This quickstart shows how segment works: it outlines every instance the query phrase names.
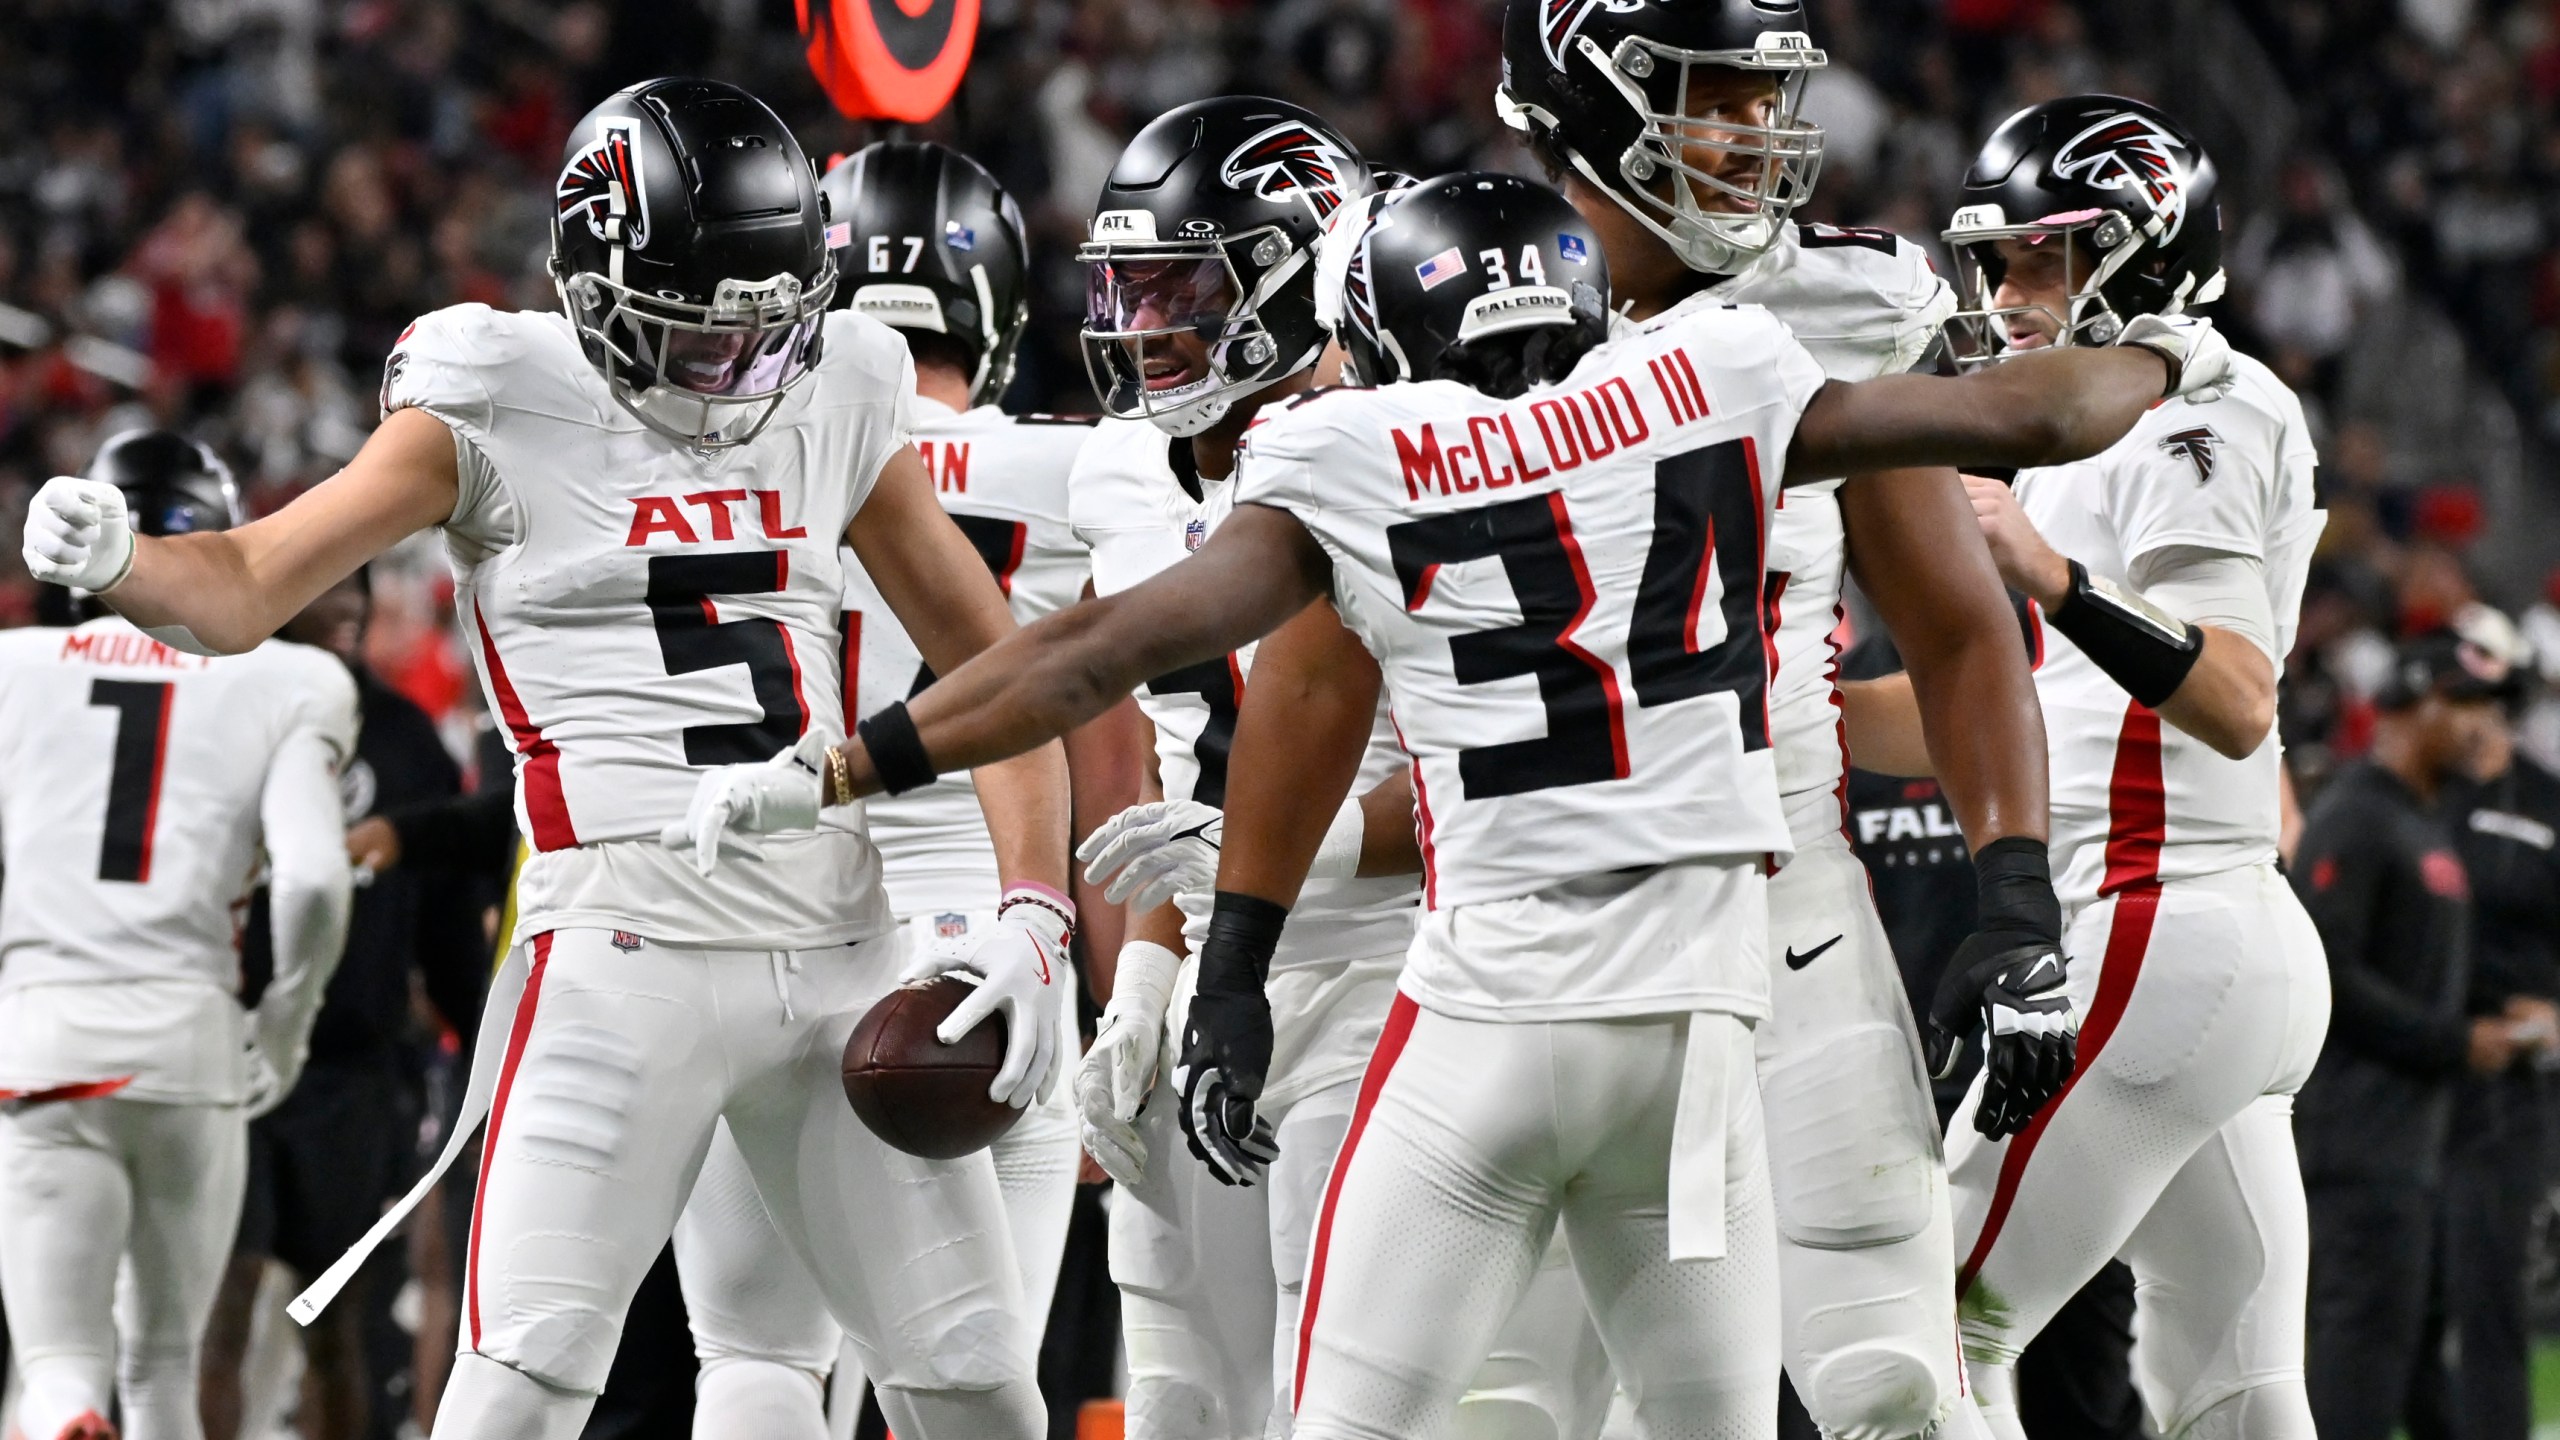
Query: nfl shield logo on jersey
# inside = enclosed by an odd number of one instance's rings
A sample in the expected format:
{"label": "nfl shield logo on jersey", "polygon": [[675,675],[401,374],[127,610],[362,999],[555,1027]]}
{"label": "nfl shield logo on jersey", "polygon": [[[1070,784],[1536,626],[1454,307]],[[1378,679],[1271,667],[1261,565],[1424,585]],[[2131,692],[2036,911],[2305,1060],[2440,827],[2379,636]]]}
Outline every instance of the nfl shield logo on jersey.
{"label": "nfl shield logo on jersey", "polygon": [[1207,526],[1205,520],[1195,518],[1186,523],[1184,538],[1187,551],[1197,551],[1205,541]]}
{"label": "nfl shield logo on jersey", "polygon": [[641,948],[643,942],[639,936],[627,931],[616,930],[610,935],[609,942],[613,948],[624,953],[632,953]]}
{"label": "nfl shield logo on jersey", "polygon": [[968,933],[969,923],[965,913],[937,913],[934,918],[935,935],[940,939],[955,939],[963,937]]}

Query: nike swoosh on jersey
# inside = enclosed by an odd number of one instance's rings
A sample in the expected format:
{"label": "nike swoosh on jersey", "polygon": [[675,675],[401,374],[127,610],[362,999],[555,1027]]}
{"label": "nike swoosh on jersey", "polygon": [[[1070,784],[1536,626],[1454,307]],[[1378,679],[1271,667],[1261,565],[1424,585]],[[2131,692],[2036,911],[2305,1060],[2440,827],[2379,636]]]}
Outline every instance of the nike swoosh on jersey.
{"label": "nike swoosh on jersey", "polygon": [[1800,970],[1833,947],[1846,937],[1838,934],[1820,945],[1800,954],[1789,947],[1783,956],[1789,970]]}

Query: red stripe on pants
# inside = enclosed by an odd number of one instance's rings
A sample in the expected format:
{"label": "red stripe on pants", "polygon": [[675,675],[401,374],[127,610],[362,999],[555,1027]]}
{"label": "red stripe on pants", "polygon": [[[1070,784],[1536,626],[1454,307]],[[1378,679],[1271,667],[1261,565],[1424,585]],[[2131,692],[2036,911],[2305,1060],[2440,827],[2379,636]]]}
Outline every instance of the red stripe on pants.
{"label": "red stripe on pants", "polygon": [[1362,1080],[1355,1107],[1327,1184],[1312,1245],[1304,1298],[1299,1315],[1298,1353],[1291,1393],[1293,1411],[1302,1406],[1313,1331],[1323,1287],[1332,1227],[1343,1182],[1375,1103],[1410,1036],[1419,1008],[1411,998],[1398,992]]}
{"label": "red stripe on pants", "polygon": [[2121,728],[2110,785],[2110,832],[2106,845],[2107,873],[2099,894],[2117,897],[2097,993],[2080,1031],[2074,1072],[2059,1094],[2034,1117],[2006,1150],[1983,1228],[1959,1273],[1956,1293],[1961,1301],[1983,1266],[2007,1218],[2037,1141],[2121,1020],[2137,980],[2154,926],[2159,896],[2159,858],[2165,838],[2165,802],[2159,717],[2138,702],[2130,702]]}
{"label": "red stripe on pants", "polygon": [[469,1237],[468,1312],[471,1348],[476,1351],[482,1341],[478,1277],[481,1260],[481,1230],[486,1208],[487,1190],[503,1117],[538,1005],[540,990],[552,948],[553,933],[545,932],[532,937],[532,958],[526,985],[515,1012],[482,1143],[483,1151],[475,1192]]}

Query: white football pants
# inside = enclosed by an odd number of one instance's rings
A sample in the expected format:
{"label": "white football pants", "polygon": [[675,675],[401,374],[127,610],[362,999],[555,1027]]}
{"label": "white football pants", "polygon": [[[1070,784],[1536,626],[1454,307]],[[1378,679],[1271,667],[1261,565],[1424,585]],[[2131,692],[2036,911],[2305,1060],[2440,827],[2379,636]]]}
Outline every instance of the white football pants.
{"label": "white football pants", "polygon": [[[696,1440],[813,1440],[850,1437],[867,1377],[858,1351],[831,1316],[814,1281],[780,1241],[738,1148],[724,1124],[716,1136],[673,1236],[697,1354],[701,1362],[692,1432]],[[1024,1295],[1024,1323],[1034,1342],[1044,1328],[1063,1255],[1080,1152],[1075,1120],[1063,1082],[1046,1102],[1038,1102],[990,1149]]]}
{"label": "white football pants", "polygon": [[2020,1440],[2011,1369],[2021,1349],[2110,1257],[2122,1256],[2138,1279],[2135,1378],[2158,1433],[2168,1437],[2246,1436],[2248,1440],[2312,1440],[2302,1369],[2308,1250],[2305,1202],[2291,1129],[2291,1097],[2312,1068],[2326,1030],[2330,993],[2322,943],[2287,882],[2268,865],[2201,878],[2139,883],[2077,911],[2068,926],[2072,997],[2081,1017],[2077,1070],[2067,1089],[2018,1136],[1995,1144],[1973,1130],[1979,1083],[1951,1127],[1949,1149],[1961,1267],[1958,1282],[1964,1350],[1984,1414],[2002,1440]]}
{"label": "white football pants", "polygon": [[895,939],[792,952],[714,951],[639,941],[614,931],[569,929],[534,938],[524,990],[514,1012],[483,1022],[510,1027],[488,1119],[463,1299],[462,1350],[434,1427],[438,1440],[574,1440],[607,1373],[631,1295],[675,1225],[720,1121],[725,1120],[775,1232],[857,1346],[898,1432],[915,1440],[1033,1440],[1046,1432],[1015,1266],[992,1161],[984,1155],[932,1162],[896,1152],[865,1129],[841,1097],[841,1049],[859,1015],[895,984]]}
{"label": "white football pants", "polygon": [[[1437,1015],[1400,996],[1363,1084],[1315,1234],[1301,1323],[1296,1440],[1441,1440],[1454,1434],[1462,1398],[1533,1279],[1560,1220],[1585,1302],[1647,1440],[1765,1437],[1773,1424],[1779,1359],[1777,1275],[1761,1112],[1746,1023],[1718,1014],[1598,1021],[1490,1023]],[[1705,1196],[1673,1196],[1673,1140],[1686,1070],[1695,1070],[1688,1103],[1715,1105],[1721,1187]],[[1723,1239],[1722,1259],[1673,1260],[1669,1250],[1675,1204],[1700,1205]]]}
{"label": "white football pants", "polygon": [[125,1440],[202,1440],[197,1391],[199,1345],[237,1230],[245,1180],[246,1120],[237,1106],[176,1104],[103,1098],[0,1105],[0,1287],[22,1388],[16,1426],[30,1440],[49,1440],[86,1413],[106,1417],[120,1399]]}
{"label": "white football pants", "polygon": [[[1806,845],[1768,880],[1771,1017],[1753,1033],[1776,1219],[1782,1361],[1808,1411],[1832,1440],[1907,1440],[1948,1424],[1947,1440],[1980,1433],[1961,1408],[1951,1227],[1939,1134],[1909,1002],[1861,864],[1836,832]],[[1600,1348],[1579,1291],[1554,1277],[1565,1259],[1555,1257],[1499,1337],[1486,1385],[1467,1396],[1458,1433],[1465,1440],[1509,1440],[1523,1434],[1585,1440],[1600,1433],[1612,1398],[1613,1376],[1592,1363]]]}

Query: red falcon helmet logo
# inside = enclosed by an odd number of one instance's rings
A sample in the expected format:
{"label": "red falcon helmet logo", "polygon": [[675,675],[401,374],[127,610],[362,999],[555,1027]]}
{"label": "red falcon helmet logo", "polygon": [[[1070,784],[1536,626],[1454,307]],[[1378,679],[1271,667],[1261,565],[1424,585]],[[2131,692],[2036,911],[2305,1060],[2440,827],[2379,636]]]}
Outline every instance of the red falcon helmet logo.
{"label": "red falcon helmet logo", "polygon": [[1587,16],[1594,10],[1603,9],[1616,13],[1629,13],[1642,9],[1647,0],[1541,0],[1540,26],[1543,49],[1552,66],[1559,70],[1564,69],[1572,40]]}
{"label": "red falcon helmet logo", "polygon": [[2070,139],[2060,149],[2053,164],[2054,174],[2105,190],[2139,190],[2165,227],[2156,239],[2163,244],[2177,236],[2186,218],[2185,162],[2177,158],[2190,150],[2188,145],[2146,117],[2128,112],[2103,118]]}
{"label": "red falcon helmet logo", "polygon": [[1261,199],[1281,201],[1294,197],[1305,201],[1319,221],[1326,217],[1342,202],[1344,178],[1354,164],[1337,143],[1298,122],[1288,121],[1263,130],[1227,156],[1221,171],[1221,181],[1233,187],[1250,190]]}
{"label": "red falcon helmet logo", "polygon": [[[610,242],[618,239],[632,250],[645,249],[650,233],[645,190],[639,181],[640,153],[633,136],[640,121],[627,117],[601,118],[595,142],[570,160],[555,185],[559,220],[563,226],[582,218],[597,239]],[[618,218],[622,222],[619,235],[609,233],[609,223]]]}

